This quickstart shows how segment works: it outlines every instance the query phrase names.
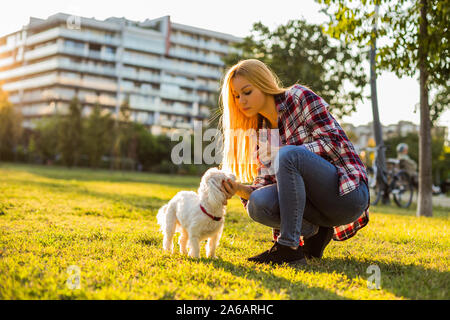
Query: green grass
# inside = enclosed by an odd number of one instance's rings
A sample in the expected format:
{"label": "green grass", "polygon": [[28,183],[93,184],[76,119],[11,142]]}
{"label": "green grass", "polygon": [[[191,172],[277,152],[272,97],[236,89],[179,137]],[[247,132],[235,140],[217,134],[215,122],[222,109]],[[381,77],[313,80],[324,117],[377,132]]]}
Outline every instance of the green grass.
{"label": "green grass", "polygon": [[[218,259],[192,259],[177,253],[171,256],[162,252],[162,235],[158,231],[155,216],[158,209],[180,190],[194,190],[198,188],[199,178],[193,177],[115,172],[105,170],[71,169],[52,167],[4,164],[0,165],[0,299],[450,299],[449,255],[450,251],[449,212],[443,208],[435,208],[433,218],[415,217],[415,209],[400,209],[396,207],[372,207],[370,224],[348,241],[338,242],[334,241],[327,247],[323,259],[310,261],[307,267],[274,266],[258,265],[247,262],[246,258],[271,247],[271,230],[250,220],[236,197],[229,202],[224,232],[217,252]],[[370,265],[377,265],[381,272],[381,289],[368,289],[367,281],[371,274],[366,271]],[[80,267],[80,289],[70,290],[66,284],[69,274],[67,270],[72,264]]]}

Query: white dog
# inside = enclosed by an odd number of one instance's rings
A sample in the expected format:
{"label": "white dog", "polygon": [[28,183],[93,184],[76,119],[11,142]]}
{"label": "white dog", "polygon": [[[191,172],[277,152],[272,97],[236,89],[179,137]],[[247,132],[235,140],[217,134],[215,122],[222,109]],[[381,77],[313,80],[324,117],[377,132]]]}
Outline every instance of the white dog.
{"label": "white dog", "polygon": [[207,257],[215,258],[215,250],[218,244],[223,231],[225,210],[226,196],[220,189],[223,180],[230,179],[235,181],[236,177],[230,173],[226,173],[216,168],[209,168],[203,176],[197,193],[190,191],[180,191],[165,205],[159,209],[157,216],[157,220],[164,235],[163,246],[164,250],[169,251],[173,253],[173,237],[175,232],[179,232],[181,235],[179,239],[180,252],[186,255],[189,246],[189,257],[198,258],[200,250],[199,245],[202,240],[208,239],[206,250]]}

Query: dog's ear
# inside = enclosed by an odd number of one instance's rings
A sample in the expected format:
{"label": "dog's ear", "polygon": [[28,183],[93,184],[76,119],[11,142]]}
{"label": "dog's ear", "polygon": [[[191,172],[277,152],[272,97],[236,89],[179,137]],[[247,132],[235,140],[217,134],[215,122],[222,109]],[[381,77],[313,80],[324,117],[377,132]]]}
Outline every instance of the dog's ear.
{"label": "dog's ear", "polygon": [[209,177],[214,174],[220,171],[218,168],[214,167],[210,168],[203,174],[203,177],[207,178],[208,177]]}

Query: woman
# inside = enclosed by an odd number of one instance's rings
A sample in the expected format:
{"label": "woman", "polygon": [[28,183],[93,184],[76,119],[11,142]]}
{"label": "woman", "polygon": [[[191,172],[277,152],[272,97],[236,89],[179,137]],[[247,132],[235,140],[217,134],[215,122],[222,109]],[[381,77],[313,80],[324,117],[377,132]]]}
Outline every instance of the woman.
{"label": "woman", "polygon": [[[260,263],[273,263],[306,264],[305,257],[322,257],[324,247],[332,240],[347,240],[368,223],[369,195],[365,167],[342,129],[327,109],[327,103],[307,87],[296,84],[288,88],[281,87],[277,76],[261,61],[254,59],[241,61],[229,69],[224,78],[221,91],[221,103],[224,111],[221,119],[224,141],[222,169],[232,171],[242,183],[254,183],[247,185],[237,182],[225,181],[221,187],[229,199],[235,194],[240,197],[249,215],[253,220],[273,228],[275,241],[272,248],[248,260]],[[281,146],[275,156],[269,151],[273,149],[273,140]],[[257,161],[253,161],[254,150],[258,150]],[[320,226],[318,233],[312,226]],[[303,234],[304,245],[299,246]],[[263,131],[265,138],[259,139]]]}

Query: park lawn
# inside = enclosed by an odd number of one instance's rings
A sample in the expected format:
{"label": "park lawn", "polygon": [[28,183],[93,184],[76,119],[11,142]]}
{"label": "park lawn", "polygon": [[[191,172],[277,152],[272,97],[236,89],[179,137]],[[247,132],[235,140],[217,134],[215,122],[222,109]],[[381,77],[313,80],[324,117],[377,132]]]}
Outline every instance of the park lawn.
{"label": "park lawn", "polygon": [[[415,209],[401,209],[394,207],[372,207],[369,225],[348,241],[338,242],[334,241],[327,247],[323,259],[310,260],[307,267],[255,265],[245,259],[271,247],[271,230],[250,220],[237,197],[229,201],[224,232],[217,252],[218,259],[192,259],[177,253],[171,256],[162,251],[162,235],[158,230],[155,217],[158,209],[180,190],[197,190],[199,177],[177,176],[37,166],[0,163],[0,299],[450,299],[449,257],[450,253],[449,212],[442,208],[435,208],[433,218],[415,217]],[[71,265],[80,269],[80,289],[70,289],[67,282],[71,275],[68,269]],[[371,289],[371,271],[370,265],[376,265],[380,272],[380,289]]]}

